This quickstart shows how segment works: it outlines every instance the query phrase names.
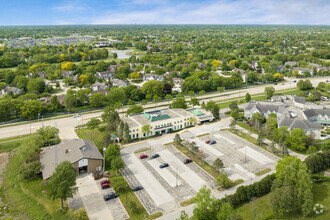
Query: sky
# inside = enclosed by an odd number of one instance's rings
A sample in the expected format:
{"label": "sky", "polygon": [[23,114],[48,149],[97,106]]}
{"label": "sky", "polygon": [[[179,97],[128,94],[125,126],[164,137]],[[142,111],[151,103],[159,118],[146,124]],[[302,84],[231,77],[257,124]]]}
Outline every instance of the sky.
{"label": "sky", "polygon": [[319,25],[330,25],[330,0],[129,0],[125,1],[115,0],[0,0],[0,25],[58,25],[81,24],[296,24]]}

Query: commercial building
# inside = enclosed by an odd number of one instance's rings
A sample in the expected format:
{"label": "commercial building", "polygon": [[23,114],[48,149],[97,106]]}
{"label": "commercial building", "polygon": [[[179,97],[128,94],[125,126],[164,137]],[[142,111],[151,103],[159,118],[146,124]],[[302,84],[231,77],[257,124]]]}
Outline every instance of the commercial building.
{"label": "commercial building", "polygon": [[[194,124],[194,123],[199,124],[206,122],[213,121],[214,119],[213,115],[209,112],[199,108],[187,109],[188,110],[180,109],[170,109],[168,108],[164,109],[135,114],[131,115],[122,119],[128,123],[129,128],[130,132],[130,138],[133,139],[141,138],[156,135],[167,133],[173,131],[182,129],[190,126]],[[150,132],[142,132],[142,127],[148,124],[150,125]]]}
{"label": "commercial building", "polygon": [[68,161],[72,164],[76,171],[78,175],[82,173],[93,173],[97,171],[101,171],[102,167],[103,157],[93,142],[89,140],[75,139],[73,140],[69,140],[53,146],[42,148],[42,151],[40,155],[40,160],[42,167],[42,174],[44,180],[50,178],[55,169],[57,165],[64,161]]}

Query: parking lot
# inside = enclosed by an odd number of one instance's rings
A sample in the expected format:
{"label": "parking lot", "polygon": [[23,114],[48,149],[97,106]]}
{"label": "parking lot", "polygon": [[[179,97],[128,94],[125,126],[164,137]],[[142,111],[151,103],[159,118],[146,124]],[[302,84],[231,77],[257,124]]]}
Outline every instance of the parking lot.
{"label": "parking lot", "polygon": [[[214,194],[219,193],[216,189],[217,187],[213,178],[195,163],[184,164],[183,161],[188,158],[174,146],[165,144],[173,141],[174,135],[165,135],[165,136],[134,144],[129,147],[122,149],[122,157],[126,165],[123,174],[131,187],[138,186],[144,186],[143,190],[136,192],[138,198],[150,214],[161,211],[166,214],[179,208],[181,202],[186,200],[195,196],[201,187],[205,186],[211,189]],[[205,161],[212,164],[217,157],[221,159],[226,167],[222,171],[227,173],[230,179],[234,181],[240,179],[245,181],[253,179],[257,176],[254,173],[263,169],[268,168],[274,169],[276,163],[279,158],[268,152],[225,130],[221,130],[219,124],[212,124],[182,131],[180,135],[182,139],[196,142],[199,149],[204,151],[205,155]],[[159,165],[167,162],[170,166],[160,169]],[[211,145],[204,142],[208,140],[214,140],[217,142]],[[159,158],[150,159],[150,155],[159,154]],[[138,158],[142,154],[146,154],[149,158],[142,159]],[[198,137],[201,133],[206,135]]]}
{"label": "parking lot", "polygon": [[83,204],[86,211],[90,220],[99,219],[110,219],[114,220],[121,219],[126,219],[129,217],[124,207],[119,198],[116,198],[108,201],[104,201],[103,196],[111,192],[114,192],[112,188],[105,189],[101,189],[100,184],[100,180],[95,181],[92,176],[88,175],[82,175],[77,178],[77,183],[78,191],[74,197],[73,201],[81,201]]}

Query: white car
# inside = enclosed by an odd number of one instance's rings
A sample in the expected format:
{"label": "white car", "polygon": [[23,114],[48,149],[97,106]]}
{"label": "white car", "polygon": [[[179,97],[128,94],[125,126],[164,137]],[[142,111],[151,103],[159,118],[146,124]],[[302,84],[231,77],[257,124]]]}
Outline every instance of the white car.
{"label": "white car", "polygon": [[73,118],[79,118],[81,116],[79,115],[74,115]]}

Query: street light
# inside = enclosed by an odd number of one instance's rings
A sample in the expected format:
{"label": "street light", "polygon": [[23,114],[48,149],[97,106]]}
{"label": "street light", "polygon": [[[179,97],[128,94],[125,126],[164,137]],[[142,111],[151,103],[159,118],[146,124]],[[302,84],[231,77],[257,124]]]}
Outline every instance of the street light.
{"label": "street light", "polygon": [[106,148],[103,148],[103,158],[104,156],[103,161],[103,173],[105,170],[105,154]]}

